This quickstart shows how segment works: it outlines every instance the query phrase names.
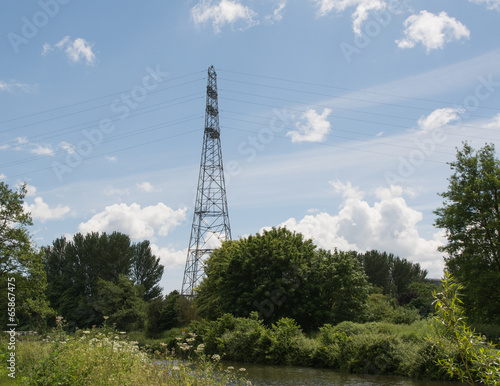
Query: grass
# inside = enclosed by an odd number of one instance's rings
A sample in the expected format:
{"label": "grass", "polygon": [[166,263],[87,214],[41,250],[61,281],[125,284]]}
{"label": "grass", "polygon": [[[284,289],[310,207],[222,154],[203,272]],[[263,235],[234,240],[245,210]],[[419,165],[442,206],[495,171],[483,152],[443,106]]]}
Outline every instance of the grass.
{"label": "grass", "polygon": [[[179,360],[172,351],[164,353],[150,349],[141,350],[136,341],[132,341],[125,333],[120,333],[107,328],[84,331],[80,330],[73,337],[58,331],[42,340],[28,342],[20,340],[16,343],[16,383],[12,382],[7,376],[5,368],[0,369],[1,384],[45,385],[107,385],[111,386],[134,385],[207,385],[247,384],[237,371],[223,370],[219,364],[220,356],[206,357],[203,353],[203,345],[194,347],[185,342],[180,341],[178,346],[188,348],[190,356],[184,355],[186,360]],[[2,341],[0,351],[5,356],[7,346],[6,342]]]}

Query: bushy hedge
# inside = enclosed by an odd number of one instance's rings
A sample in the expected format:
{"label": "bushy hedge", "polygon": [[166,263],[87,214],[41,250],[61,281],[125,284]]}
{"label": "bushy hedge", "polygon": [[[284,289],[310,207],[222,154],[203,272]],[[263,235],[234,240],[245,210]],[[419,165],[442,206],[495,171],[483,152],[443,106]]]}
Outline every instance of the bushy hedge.
{"label": "bushy hedge", "polygon": [[225,359],[243,362],[278,365],[294,365],[324,367],[344,372],[367,374],[397,375],[415,378],[448,380],[447,375],[442,372],[436,362],[438,358],[448,355],[455,355],[450,350],[438,349],[428,337],[429,331],[429,321],[417,321],[410,325],[401,325],[379,322],[361,324],[350,322],[344,322],[334,326],[328,324],[320,328],[315,337],[307,337],[292,319],[284,318],[269,327],[264,326],[255,313],[249,318],[236,318],[228,313],[215,321],[195,322],[190,328],[203,338],[206,353],[225,353]]}

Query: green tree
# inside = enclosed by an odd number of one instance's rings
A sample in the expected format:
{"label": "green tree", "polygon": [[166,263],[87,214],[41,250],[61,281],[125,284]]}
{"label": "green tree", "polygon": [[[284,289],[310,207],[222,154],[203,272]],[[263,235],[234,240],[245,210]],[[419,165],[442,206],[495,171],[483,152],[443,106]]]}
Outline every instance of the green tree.
{"label": "green tree", "polygon": [[357,257],[361,264],[368,278],[369,283],[378,288],[381,288],[384,295],[390,295],[396,298],[405,292],[410,284],[415,282],[419,283],[424,282],[427,275],[427,271],[422,269],[418,263],[413,263],[405,259],[403,259],[390,253],[373,250],[365,253],[358,253]]}
{"label": "green tree", "polygon": [[439,249],[448,255],[445,259],[447,269],[464,287],[463,291],[466,310],[469,317],[486,322],[500,322],[500,161],[495,155],[494,145],[488,145],[477,151],[465,142],[462,150],[457,150],[457,161],[449,163],[454,174],[449,178],[448,190],[440,195],[445,199],[442,207],[436,210],[437,219],[435,225],[446,231],[447,244]]}
{"label": "green tree", "polygon": [[160,263],[160,259],[153,255],[151,249],[149,241],[145,240],[145,241],[132,245],[133,254],[132,255],[131,274],[130,275],[133,282],[144,287],[144,300],[149,301],[162,295],[162,288],[157,283],[160,281],[164,271],[164,267]]}
{"label": "green tree", "polygon": [[[137,245],[131,244],[130,238],[126,235],[116,232],[109,235],[105,233],[100,234],[95,232],[84,235],[77,233],[71,241],[64,238],[56,239],[51,246],[44,248],[46,256],[45,261],[45,267],[49,284],[47,292],[51,305],[73,325],[80,327],[88,327],[95,324],[99,324],[102,319],[102,312],[95,306],[98,296],[98,283],[99,279],[119,285],[121,274],[131,279],[134,283],[143,287],[143,299],[155,297],[159,288],[157,285],[164,268],[158,264],[159,260],[151,254],[149,244],[144,242]],[[144,262],[144,269],[138,266]]]}
{"label": "green tree", "polygon": [[318,250],[311,240],[304,240],[302,235],[283,228],[273,229],[261,234],[223,243],[221,247],[215,250],[207,261],[205,269],[206,276],[198,288],[195,300],[200,316],[214,319],[227,312],[240,317],[248,317],[252,311],[257,311],[266,324],[272,324],[284,317],[294,318],[305,330],[310,330],[328,322],[336,322],[355,319],[361,315],[367,298],[368,285],[361,267],[353,254]]}
{"label": "green tree", "polygon": [[32,225],[32,220],[30,214],[25,212],[23,205],[26,189],[25,184],[16,191],[11,190],[7,184],[0,181],[0,308],[5,311],[0,314],[0,321],[4,326],[11,321],[7,319],[8,315],[6,311],[9,303],[7,294],[9,283],[15,298],[15,322],[20,327],[43,329],[47,317],[53,314],[53,310],[49,306],[45,293],[47,281],[42,262],[43,255],[40,251],[36,251],[29,234],[27,226]]}
{"label": "green tree", "polygon": [[94,306],[102,315],[109,317],[108,323],[115,323],[117,329],[128,331],[143,329],[146,317],[146,303],[142,300],[143,292],[142,286],[136,285],[126,276],[121,273],[116,283],[98,278],[97,286],[98,292],[97,299]]}

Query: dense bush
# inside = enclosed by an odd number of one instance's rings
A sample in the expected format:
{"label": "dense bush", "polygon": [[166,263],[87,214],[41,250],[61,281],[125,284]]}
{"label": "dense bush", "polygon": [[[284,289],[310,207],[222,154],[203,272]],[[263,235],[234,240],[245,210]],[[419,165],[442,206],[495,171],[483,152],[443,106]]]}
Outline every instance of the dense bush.
{"label": "dense bush", "polygon": [[438,349],[427,337],[430,331],[428,321],[417,321],[409,325],[396,324],[384,322],[375,322],[362,324],[351,322],[343,322],[335,326],[327,324],[320,328],[314,338],[306,336],[292,318],[283,318],[269,327],[264,326],[258,319],[258,315],[254,313],[251,318],[237,318],[227,313],[216,321],[197,322],[191,325],[191,329],[201,336],[205,345],[207,354],[224,352],[226,359],[247,362],[278,365],[294,365],[324,367],[346,372],[370,374],[398,375],[415,378],[438,379],[449,379],[440,370],[436,360],[447,355],[455,355],[452,350]]}

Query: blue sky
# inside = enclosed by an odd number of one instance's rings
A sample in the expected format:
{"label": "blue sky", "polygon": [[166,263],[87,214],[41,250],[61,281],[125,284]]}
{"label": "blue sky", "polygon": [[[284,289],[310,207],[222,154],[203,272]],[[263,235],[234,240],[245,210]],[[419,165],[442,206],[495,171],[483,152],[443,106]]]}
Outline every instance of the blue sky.
{"label": "blue sky", "polygon": [[91,231],[123,231],[135,241],[149,239],[166,269],[161,283],[167,293],[181,287],[193,210],[202,143],[207,68],[213,64],[218,74],[221,135],[232,238],[253,234],[266,227],[285,225],[314,239],[321,248],[365,251],[377,248],[421,264],[433,278],[442,275],[443,258],[436,248],[444,242],[443,233],[433,227],[435,210],[442,203],[438,193],[446,190],[456,146],[467,140],[476,148],[500,141],[500,0],[303,0],[212,0],[172,2],[42,0],[29,2],[4,2],[0,20],[0,178],[13,187],[26,182],[30,190],[25,205],[34,217],[33,238],[38,246],[49,245],[55,238]]}

